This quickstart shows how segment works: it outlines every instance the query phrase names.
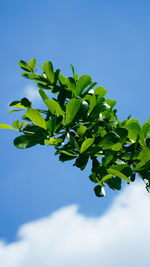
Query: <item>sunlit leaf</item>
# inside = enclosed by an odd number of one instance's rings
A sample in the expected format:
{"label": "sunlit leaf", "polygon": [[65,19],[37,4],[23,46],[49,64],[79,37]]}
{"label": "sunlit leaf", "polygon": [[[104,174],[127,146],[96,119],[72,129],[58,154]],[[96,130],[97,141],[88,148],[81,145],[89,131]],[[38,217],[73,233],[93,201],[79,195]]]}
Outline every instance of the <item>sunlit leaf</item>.
{"label": "sunlit leaf", "polygon": [[85,131],[86,133],[87,128],[88,127],[84,126],[81,125],[77,130],[77,134],[81,136],[84,135]]}
{"label": "sunlit leaf", "polygon": [[27,65],[29,64],[23,60],[20,60],[18,64],[19,64],[19,65],[24,71],[28,71],[31,72],[32,70],[31,66]]}
{"label": "sunlit leaf", "polygon": [[43,117],[39,111],[35,109],[31,108],[27,110],[25,114],[26,118],[27,117],[34,123],[40,127],[44,128],[45,130],[46,128],[46,123]]}
{"label": "sunlit leaf", "polygon": [[99,86],[94,90],[94,94],[99,97],[103,97],[107,92],[107,90],[101,86]]}
{"label": "sunlit leaf", "polygon": [[139,120],[134,119],[130,120],[129,120],[126,125],[126,129],[128,130],[128,138],[129,138],[135,142],[136,142],[136,141],[139,135],[141,138],[142,132],[140,125],[141,124],[137,121]]}
{"label": "sunlit leaf", "polygon": [[79,99],[74,99],[74,98],[70,100],[69,101],[66,106],[66,123],[68,124],[72,123],[76,115],[79,110],[81,104],[81,100]]}
{"label": "sunlit leaf", "polygon": [[130,181],[128,177],[119,171],[111,167],[111,169],[110,167],[107,171],[114,176],[116,176],[122,179],[123,179],[129,183],[130,183]]}
{"label": "sunlit leaf", "polygon": [[29,63],[30,63],[30,66],[33,73],[36,66],[36,62],[35,58],[32,58]]}
{"label": "sunlit leaf", "polygon": [[20,125],[21,127],[20,122],[18,119],[17,122],[16,120],[13,124],[13,127],[18,130],[20,130]]}
{"label": "sunlit leaf", "polygon": [[50,82],[50,83],[54,83],[54,75],[53,66],[51,62],[50,61],[46,61],[44,64],[44,71],[46,75],[46,76]]}
{"label": "sunlit leaf", "polygon": [[15,128],[7,124],[1,123],[0,125],[0,129],[11,129],[15,130]]}
{"label": "sunlit leaf", "polygon": [[51,138],[49,139],[44,141],[45,144],[47,145],[51,145],[58,146],[62,144],[62,140],[58,138],[57,139],[55,138]]}
{"label": "sunlit leaf", "polygon": [[85,152],[93,143],[95,139],[93,138],[89,138],[87,139],[83,142],[81,146],[80,151],[81,154]]}
{"label": "sunlit leaf", "polygon": [[45,103],[52,114],[56,114],[55,113],[58,115],[62,115],[63,117],[64,113],[61,108],[58,102],[52,99],[45,99]]}
{"label": "sunlit leaf", "polygon": [[77,80],[76,89],[75,95],[78,96],[81,94],[82,94],[82,93],[86,87],[90,85],[92,83],[91,78],[89,75],[83,75]]}

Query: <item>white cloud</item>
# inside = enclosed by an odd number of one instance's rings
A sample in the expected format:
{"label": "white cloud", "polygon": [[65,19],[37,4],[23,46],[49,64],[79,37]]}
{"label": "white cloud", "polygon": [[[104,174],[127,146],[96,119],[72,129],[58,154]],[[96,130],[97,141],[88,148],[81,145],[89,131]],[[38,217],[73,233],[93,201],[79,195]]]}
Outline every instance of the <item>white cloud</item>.
{"label": "white cloud", "polygon": [[41,98],[39,94],[38,89],[36,89],[31,85],[29,85],[25,87],[24,90],[25,97],[26,97],[31,101],[37,102],[41,101]]}
{"label": "white cloud", "polygon": [[150,229],[150,214],[149,210],[150,202],[150,196],[145,190],[143,184],[139,184],[131,185],[126,189],[117,197],[107,213],[98,218],[90,218],[78,213],[76,205],[65,207],[57,211],[50,216],[24,225],[20,229],[18,234],[20,240],[10,244],[6,244],[0,241],[0,267],[63,267],[61,266],[69,267],[98,267],[102,266],[107,267],[149,267],[149,251]]}

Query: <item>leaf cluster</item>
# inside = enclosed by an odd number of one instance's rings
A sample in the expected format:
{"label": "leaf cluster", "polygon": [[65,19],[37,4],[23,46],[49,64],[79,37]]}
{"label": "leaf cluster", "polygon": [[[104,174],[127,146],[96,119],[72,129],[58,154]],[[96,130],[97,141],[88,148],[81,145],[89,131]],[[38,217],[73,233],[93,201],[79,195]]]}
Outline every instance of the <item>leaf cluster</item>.
{"label": "leaf cluster", "polygon": [[[101,86],[97,86],[97,82],[92,82],[90,75],[82,75],[79,78],[72,65],[72,77],[65,77],[60,73],[60,69],[54,70],[53,65],[50,61],[46,61],[43,66],[39,65],[41,69],[40,74],[36,66],[36,59],[31,59],[29,64],[22,60],[18,64],[24,71],[22,76],[35,82],[42,100],[45,104],[45,109],[35,109],[32,105],[31,101],[26,98],[14,101],[10,105],[11,109],[10,113],[15,112],[22,111],[23,115],[20,122],[19,120],[15,121],[12,126],[2,123],[0,129],[4,128],[17,130],[22,134],[15,138],[14,145],[20,149],[30,148],[38,144],[54,146],[56,150],[55,155],[58,155],[61,162],[65,162],[71,160],[75,161],[73,165],[83,170],[90,159],[92,162],[92,168],[89,177],[91,181],[95,184],[94,191],[97,197],[103,197],[105,194],[104,187],[107,186],[114,190],[120,190],[122,181],[129,183],[135,181],[136,175],[139,175],[146,185],[148,191],[150,187],[150,119],[141,126],[137,119],[131,119],[130,116],[122,122],[118,120],[117,116],[116,101],[105,97],[107,90]],[[49,98],[49,92],[53,93],[53,98]]]}

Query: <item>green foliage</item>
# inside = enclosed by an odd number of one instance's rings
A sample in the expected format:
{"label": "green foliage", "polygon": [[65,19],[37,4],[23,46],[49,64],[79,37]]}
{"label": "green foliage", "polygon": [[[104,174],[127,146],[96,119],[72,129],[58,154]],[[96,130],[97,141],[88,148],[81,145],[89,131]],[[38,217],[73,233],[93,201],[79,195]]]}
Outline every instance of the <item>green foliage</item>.
{"label": "green foliage", "polygon": [[[58,68],[55,72],[51,61],[44,62],[44,67],[40,65],[42,72],[37,74],[36,63],[35,59],[31,59],[29,64],[21,59],[19,66],[25,71],[21,76],[33,80],[39,88],[39,93],[45,105],[45,110],[37,109],[33,108],[31,102],[26,98],[14,101],[10,105],[11,110],[10,113],[19,111],[23,112],[22,121],[16,120],[12,126],[5,124],[0,124],[0,129],[12,129],[21,132],[21,135],[15,138],[14,144],[17,148],[22,149],[29,148],[38,144],[54,146],[56,150],[55,155],[59,155],[59,160],[63,162],[71,160],[75,160],[73,165],[83,170],[90,159],[92,162],[92,169],[89,177],[92,182],[96,184],[94,190],[96,196],[101,197],[105,196],[104,186],[107,186],[113,190],[120,190],[122,181],[129,183],[134,182],[137,173],[145,183],[148,192],[150,188],[150,118],[141,126],[138,120],[128,118],[122,122],[117,119],[117,110],[113,108],[116,104],[115,100],[104,98],[107,90],[101,86],[95,87],[97,83],[92,81],[90,75],[83,75],[79,78],[72,65],[71,65],[73,77],[64,77]],[[52,99],[46,94],[44,90],[50,91],[55,95]]]}

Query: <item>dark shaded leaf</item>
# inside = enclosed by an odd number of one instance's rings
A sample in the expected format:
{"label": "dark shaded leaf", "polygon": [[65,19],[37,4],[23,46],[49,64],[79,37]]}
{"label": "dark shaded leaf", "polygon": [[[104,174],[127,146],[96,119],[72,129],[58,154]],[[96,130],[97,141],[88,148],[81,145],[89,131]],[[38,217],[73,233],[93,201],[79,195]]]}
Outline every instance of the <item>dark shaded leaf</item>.
{"label": "dark shaded leaf", "polygon": [[21,99],[21,104],[25,107],[31,107],[31,103],[32,104],[28,99],[24,97],[24,98]]}
{"label": "dark shaded leaf", "polygon": [[112,178],[106,181],[107,184],[111,189],[116,190],[120,190],[121,188],[121,179],[117,177],[113,177],[115,178]]}
{"label": "dark shaded leaf", "polygon": [[103,137],[99,142],[98,145],[104,149],[108,149],[109,148],[118,142],[120,139],[119,135],[118,135],[114,132],[112,132],[114,131],[110,132]]}
{"label": "dark shaded leaf", "polygon": [[40,138],[39,135],[33,134],[30,135],[30,134],[26,135],[22,135],[14,139],[14,144],[17,148],[22,149],[24,149],[29,148],[38,144],[41,144],[42,142],[41,136]]}
{"label": "dark shaded leaf", "polygon": [[98,197],[104,197],[105,195],[105,191],[103,186],[97,185],[94,189],[95,195]]}
{"label": "dark shaded leaf", "polygon": [[126,140],[128,135],[128,133],[127,129],[123,128],[117,128],[115,131],[120,138],[119,143],[123,144]]}
{"label": "dark shaded leaf", "polygon": [[81,169],[82,170],[86,167],[89,157],[86,155],[80,155],[76,160],[74,164],[74,166],[75,166]]}
{"label": "dark shaded leaf", "polygon": [[61,153],[59,157],[59,160],[63,162],[72,160],[76,158],[76,156],[70,156],[63,153]]}
{"label": "dark shaded leaf", "polygon": [[91,173],[89,177],[92,182],[97,183],[97,174],[96,173],[92,173],[92,175]]}

